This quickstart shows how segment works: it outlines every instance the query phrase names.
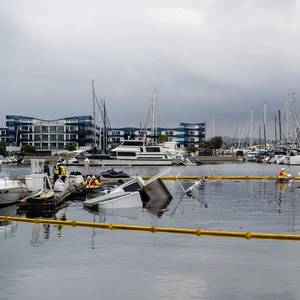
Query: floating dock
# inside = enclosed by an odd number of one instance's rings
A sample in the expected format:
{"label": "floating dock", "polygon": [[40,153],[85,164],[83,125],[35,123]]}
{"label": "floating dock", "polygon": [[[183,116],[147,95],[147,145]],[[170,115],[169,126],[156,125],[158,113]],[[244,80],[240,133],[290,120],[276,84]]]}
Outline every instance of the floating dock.
{"label": "floating dock", "polygon": [[53,193],[48,197],[42,197],[39,195],[31,197],[27,197],[20,201],[18,205],[19,207],[18,212],[39,211],[52,211],[60,207],[62,207],[64,202],[72,196],[76,197],[81,196],[82,198],[85,194],[85,185],[80,185],[78,186],[73,186],[62,192],[57,192]]}

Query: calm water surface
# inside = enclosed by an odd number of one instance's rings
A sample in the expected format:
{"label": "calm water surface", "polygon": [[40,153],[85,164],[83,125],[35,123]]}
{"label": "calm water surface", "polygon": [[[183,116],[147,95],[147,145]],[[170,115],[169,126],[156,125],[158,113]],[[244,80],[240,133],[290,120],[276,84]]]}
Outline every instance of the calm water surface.
{"label": "calm water surface", "polygon": [[[251,240],[205,237],[99,230],[41,225],[37,224],[10,223],[0,227],[0,299],[71,299],[80,300],[84,298],[111,299],[272,299],[299,299],[300,293],[299,281],[300,275],[300,242]],[[94,213],[84,210],[81,201],[70,201],[69,205],[54,214],[55,218],[77,219],[86,221],[217,229],[231,230],[300,233],[300,182],[293,182],[288,185],[279,185],[271,181],[207,181],[191,198],[183,197],[179,184],[174,182],[165,182],[174,198],[163,215],[157,217],[157,212],[144,209],[137,209]],[[204,165],[196,167],[178,167],[171,170],[170,174],[179,175],[275,175],[281,167],[272,165],[226,163],[214,165]],[[153,175],[163,169],[152,168],[121,168],[132,175]],[[12,177],[29,173],[28,167],[17,168],[4,166],[0,176],[8,175]],[[1,215],[16,215],[16,206],[0,210]],[[287,171],[294,175],[299,173],[300,167],[292,167]],[[184,188],[189,187],[193,182],[184,182]],[[103,169],[91,169],[96,173]]]}

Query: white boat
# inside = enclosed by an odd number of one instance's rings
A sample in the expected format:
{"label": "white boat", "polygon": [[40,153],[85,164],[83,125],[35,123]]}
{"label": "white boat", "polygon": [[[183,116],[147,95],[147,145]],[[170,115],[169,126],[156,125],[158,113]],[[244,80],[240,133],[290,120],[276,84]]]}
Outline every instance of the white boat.
{"label": "white boat", "polygon": [[123,184],[111,190],[107,190],[103,191],[100,195],[94,198],[85,200],[84,205],[88,207],[93,207],[97,205],[100,208],[108,209],[117,208],[121,208],[140,207],[143,205],[140,193],[141,186],[136,178]]}
{"label": "white boat", "polygon": [[101,209],[115,209],[119,208],[122,209],[129,208],[142,207],[142,202],[139,190],[135,192],[127,192],[123,193],[117,197],[112,198],[105,200],[100,201],[98,204],[98,208]]}
{"label": "white boat", "polygon": [[5,178],[0,178],[0,205],[3,206],[15,203],[30,194],[31,191],[30,191],[24,183],[18,180],[13,180]]}
{"label": "white boat", "polygon": [[144,141],[140,140],[126,140],[121,143],[121,145],[111,150],[111,156],[102,157],[104,155],[96,155],[76,156],[73,158],[68,160],[69,165],[85,165],[85,159],[88,158],[89,160],[89,165],[123,166],[169,166],[180,163],[180,162],[184,163],[184,152],[180,150],[176,150],[173,142],[168,142],[161,145],[157,144],[148,144]]}
{"label": "white boat", "polygon": [[168,169],[145,181],[140,177],[135,177],[131,180],[121,185],[116,187],[111,190],[103,191],[103,193],[91,199],[84,200],[84,205],[88,207],[93,207],[97,206],[101,209],[125,208],[138,207],[142,207],[145,202],[146,206],[151,207],[154,201],[157,201],[157,199],[166,201],[172,199],[172,197],[168,190],[163,183],[160,178],[162,176],[170,170]]}
{"label": "white boat", "polygon": [[143,141],[130,140],[126,140],[121,143],[121,145],[112,150],[112,155],[116,160],[117,163],[127,164],[134,165],[164,165],[166,166],[174,164],[173,156],[163,150],[162,146],[158,145],[148,145]]}

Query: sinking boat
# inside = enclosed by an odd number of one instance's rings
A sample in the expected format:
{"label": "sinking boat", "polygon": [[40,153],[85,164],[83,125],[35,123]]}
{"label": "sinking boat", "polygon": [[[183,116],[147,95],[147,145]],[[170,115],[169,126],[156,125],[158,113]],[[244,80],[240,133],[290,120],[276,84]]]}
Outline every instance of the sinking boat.
{"label": "sinking boat", "polygon": [[149,207],[153,206],[150,204],[158,199],[166,201],[171,201],[172,197],[168,190],[160,178],[162,176],[170,169],[162,172],[146,181],[145,181],[140,177],[136,176],[131,180],[125,183],[110,190],[103,191],[101,194],[93,198],[84,201],[84,205],[88,207],[109,208],[123,208],[140,207],[144,206]]}
{"label": "sinking boat", "polygon": [[99,208],[121,208],[140,207],[143,205],[140,194],[141,185],[138,182],[136,178],[127,182],[110,190],[108,189],[103,191],[97,196],[93,198],[84,201],[84,205],[88,207],[94,207],[98,205]]}

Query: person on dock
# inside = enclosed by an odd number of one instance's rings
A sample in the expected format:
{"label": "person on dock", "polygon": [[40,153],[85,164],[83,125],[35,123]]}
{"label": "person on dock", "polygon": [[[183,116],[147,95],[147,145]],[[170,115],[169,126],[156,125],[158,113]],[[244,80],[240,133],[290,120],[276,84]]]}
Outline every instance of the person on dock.
{"label": "person on dock", "polygon": [[53,185],[59,177],[60,170],[59,169],[59,163],[56,163],[53,168]]}
{"label": "person on dock", "polygon": [[44,165],[44,167],[43,172],[46,174],[48,174],[46,175],[50,177],[50,173],[49,162],[46,161]]}
{"label": "person on dock", "polygon": [[67,174],[66,168],[65,167],[63,163],[60,163],[59,166],[59,171],[60,179],[64,182],[65,182]]}

